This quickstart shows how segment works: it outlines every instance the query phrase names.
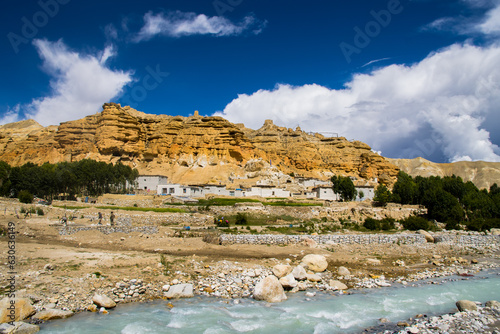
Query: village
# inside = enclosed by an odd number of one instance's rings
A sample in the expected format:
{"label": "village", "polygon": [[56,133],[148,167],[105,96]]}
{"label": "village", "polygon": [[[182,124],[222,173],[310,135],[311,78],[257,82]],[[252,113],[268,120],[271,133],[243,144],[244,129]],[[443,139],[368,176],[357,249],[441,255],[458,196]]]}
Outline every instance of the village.
{"label": "village", "polygon": [[[244,188],[242,187],[228,186],[224,184],[198,184],[186,185],[169,183],[167,176],[157,175],[139,175],[136,181],[136,189],[138,193],[155,194],[162,196],[170,196],[182,201],[193,201],[194,198],[201,198],[209,196],[252,197],[273,198],[288,199],[292,198],[297,199],[315,199],[329,201],[339,201],[340,195],[334,192],[332,182],[313,178],[301,177],[289,177],[284,184],[280,185],[272,184],[264,180],[258,181],[253,185]],[[376,179],[371,181],[357,180],[354,176],[352,178],[357,194],[356,201],[372,200],[375,194],[375,190],[377,183]]]}

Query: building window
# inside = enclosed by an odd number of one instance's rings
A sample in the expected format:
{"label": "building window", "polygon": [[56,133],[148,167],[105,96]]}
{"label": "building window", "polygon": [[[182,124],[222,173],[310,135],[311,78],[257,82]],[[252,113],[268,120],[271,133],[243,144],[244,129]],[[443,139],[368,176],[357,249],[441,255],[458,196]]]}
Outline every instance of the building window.
{"label": "building window", "polygon": [[185,194],[187,193],[187,189],[184,188],[183,191],[184,195]]}
{"label": "building window", "polygon": [[175,188],[170,188],[169,191],[170,195],[171,194],[175,193]]}
{"label": "building window", "polygon": [[230,191],[229,195],[230,193],[230,196],[235,196],[235,192],[234,191]]}

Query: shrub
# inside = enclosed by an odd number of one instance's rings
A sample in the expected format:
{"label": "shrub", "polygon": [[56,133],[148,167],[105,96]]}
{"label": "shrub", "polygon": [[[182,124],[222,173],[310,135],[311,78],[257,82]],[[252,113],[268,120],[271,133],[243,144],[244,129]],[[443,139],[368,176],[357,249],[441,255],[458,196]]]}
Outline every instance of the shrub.
{"label": "shrub", "polygon": [[371,230],[379,230],[380,228],[380,224],[379,220],[372,218],[369,217],[365,219],[363,226],[368,229]]}
{"label": "shrub", "polygon": [[371,230],[390,230],[395,228],[395,220],[392,218],[385,218],[381,220],[378,220],[373,218],[367,217],[369,218],[366,218],[364,223],[363,226],[368,229]]}
{"label": "shrub", "polygon": [[411,216],[407,218],[401,221],[401,222],[405,229],[410,230],[416,231],[417,230],[428,230],[433,229],[429,221],[426,219],[422,217],[416,216]]}
{"label": "shrub", "polygon": [[235,223],[237,225],[247,225],[247,219],[246,215],[240,212],[238,212],[236,216]]}
{"label": "shrub", "polygon": [[43,216],[44,214],[44,212],[42,208],[38,208],[37,207],[36,212],[38,216]]}
{"label": "shrub", "polygon": [[21,203],[30,204],[33,202],[34,197],[29,191],[23,190],[19,192],[18,198]]}

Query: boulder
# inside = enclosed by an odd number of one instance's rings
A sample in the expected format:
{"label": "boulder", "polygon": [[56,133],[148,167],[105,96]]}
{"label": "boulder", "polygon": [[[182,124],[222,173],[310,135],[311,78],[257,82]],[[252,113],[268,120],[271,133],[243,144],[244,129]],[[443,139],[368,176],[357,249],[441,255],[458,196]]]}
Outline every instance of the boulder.
{"label": "boulder", "polygon": [[97,305],[99,307],[103,307],[108,309],[110,308],[114,308],[116,305],[116,303],[110,298],[104,295],[96,294],[95,294],[92,299],[93,303]]}
{"label": "boulder", "polygon": [[465,311],[475,311],[477,310],[477,306],[475,302],[467,300],[459,300],[461,301],[457,301],[456,304],[457,307],[460,312]]}
{"label": "boulder", "polygon": [[345,284],[337,280],[330,280],[329,282],[329,286],[333,288],[335,290],[347,290],[348,288]]}
{"label": "boulder", "polygon": [[338,275],[343,276],[350,276],[351,274],[349,270],[345,267],[341,266],[342,267],[339,267],[337,271]]}
{"label": "boulder", "polygon": [[436,242],[435,241],[433,236],[428,232],[424,230],[420,230],[416,233],[418,233],[424,236],[427,242],[432,243]]}
{"label": "boulder", "polygon": [[291,273],[292,271],[292,267],[289,265],[277,265],[272,268],[273,273],[277,278],[281,278]]}
{"label": "boulder", "polygon": [[321,276],[318,275],[313,273],[307,273],[306,275],[306,279],[311,282],[318,282],[322,280]]}
{"label": "boulder", "polygon": [[67,311],[58,309],[46,309],[42,311],[37,313],[33,316],[34,319],[45,320],[62,319],[70,317],[74,315],[75,314],[71,311]]}
{"label": "boulder", "polygon": [[194,296],[193,288],[193,284],[179,284],[175,285],[172,285],[167,292],[163,293],[166,298],[190,298]]}
{"label": "boulder", "polygon": [[487,301],[485,305],[487,307],[498,309],[500,310],[500,302],[499,302],[495,300],[490,300],[492,301]]}
{"label": "boulder", "polygon": [[296,280],[305,280],[307,277],[307,275],[305,270],[300,264],[293,269],[291,273]]}
{"label": "boulder", "polygon": [[304,263],[308,268],[310,270],[317,272],[322,272],[326,270],[328,266],[328,264],[326,259],[323,255],[315,254],[308,254],[302,259],[302,263]]}
{"label": "boulder", "polygon": [[366,259],[366,263],[370,265],[380,265],[381,263],[381,261],[377,259],[372,259],[368,258],[370,259]]}
{"label": "boulder", "polygon": [[286,289],[291,289],[297,287],[298,283],[295,279],[293,275],[291,273],[279,279],[280,284]]}
{"label": "boulder", "polygon": [[272,303],[280,302],[286,300],[287,298],[283,288],[276,276],[271,275],[266,277],[257,283],[255,287],[253,295],[254,299],[259,300],[263,300]]}
{"label": "boulder", "polygon": [[[23,320],[27,318],[36,313],[35,308],[31,305],[31,301],[27,298],[17,298],[9,299],[7,296],[0,301],[0,323],[4,323],[9,322]],[[14,306],[15,310],[15,314],[11,314],[9,308]]]}
{"label": "boulder", "polygon": [[26,323],[22,322],[14,322],[13,325],[12,325],[8,323],[4,323],[0,324],[0,333],[11,334],[30,334],[38,332],[40,330],[39,326]]}
{"label": "boulder", "polygon": [[307,237],[303,239],[302,242],[305,246],[312,248],[317,248],[318,245],[316,241],[310,238],[307,238]]}
{"label": "boulder", "polygon": [[496,236],[500,235],[500,229],[498,228],[491,228],[490,231],[492,235],[496,235]]}

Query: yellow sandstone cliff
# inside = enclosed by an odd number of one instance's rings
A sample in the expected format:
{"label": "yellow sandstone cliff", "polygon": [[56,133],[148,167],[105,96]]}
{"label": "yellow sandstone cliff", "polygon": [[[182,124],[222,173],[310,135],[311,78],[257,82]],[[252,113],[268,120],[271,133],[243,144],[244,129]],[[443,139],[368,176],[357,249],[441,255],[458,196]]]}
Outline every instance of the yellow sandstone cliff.
{"label": "yellow sandstone cliff", "polygon": [[186,183],[219,182],[223,183],[249,173],[268,171],[326,179],[333,175],[347,175],[369,180],[375,178],[387,183],[393,183],[399,169],[383,157],[371,151],[370,146],[358,141],[349,141],[342,137],[325,137],[319,134],[308,134],[299,128],[295,130],[275,125],[269,120],[258,130],[247,129],[241,124],[234,124],[220,117],[204,117],[196,115],[189,117],[147,114],[115,103],[105,103],[102,112],[78,120],[62,123],[58,126],[43,127],[34,121],[30,120],[0,126],[0,159],[16,166],[29,162],[40,164],[47,162],[77,161],[86,158],[113,163],[120,162],[138,169],[141,174],[161,174],[169,176],[173,182]]}

